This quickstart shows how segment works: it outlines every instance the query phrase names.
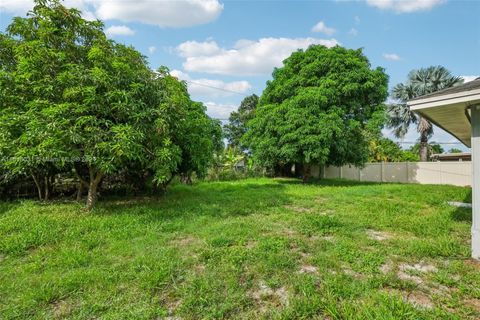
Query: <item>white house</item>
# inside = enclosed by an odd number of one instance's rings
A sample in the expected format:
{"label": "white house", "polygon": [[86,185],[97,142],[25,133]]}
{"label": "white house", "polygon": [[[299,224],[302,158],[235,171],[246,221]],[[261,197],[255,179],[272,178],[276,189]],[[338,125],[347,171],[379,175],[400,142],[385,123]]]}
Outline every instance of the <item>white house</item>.
{"label": "white house", "polygon": [[473,169],[472,182],[472,257],[476,259],[480,260],[480,77],[476,80],[454,87],[428,94],[411,100],[407,103],[410,108],[436,125],[442,128],[457,138],[467,146],[472,148],[472,169]]}

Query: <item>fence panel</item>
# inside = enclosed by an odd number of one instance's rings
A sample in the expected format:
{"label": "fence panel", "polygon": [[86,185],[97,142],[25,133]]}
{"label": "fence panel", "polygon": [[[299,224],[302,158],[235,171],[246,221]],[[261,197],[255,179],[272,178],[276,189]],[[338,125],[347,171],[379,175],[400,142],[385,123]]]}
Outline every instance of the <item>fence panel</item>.
{"label": "fence panel", "polygon": [[325,178],[340,178],[359,181],[386,182],[414,183],[425,184],[444,184],[462,186],[470,186],[472,181],[472,169],[471,162],[467,161],[461,162],[409,162],[387,163],[367,163],[364,168],[357,168],[353,166],[333,167],[326,167],[321,170],[316,170],[314,176]]}

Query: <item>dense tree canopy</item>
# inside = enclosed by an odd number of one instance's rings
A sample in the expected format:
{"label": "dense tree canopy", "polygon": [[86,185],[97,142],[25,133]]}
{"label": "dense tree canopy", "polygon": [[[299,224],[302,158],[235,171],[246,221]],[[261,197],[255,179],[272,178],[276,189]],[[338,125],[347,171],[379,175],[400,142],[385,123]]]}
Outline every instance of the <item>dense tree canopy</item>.
{"label": "dense tree canopy", "polygon": [[5,160],[3,169],[14,173],[31,175],[38,188],[40,198],[46,199],[53,174],[74,169],[81,181],[80,186],[88,186],[87,208],[91,208],[95,203],[98,187],[104,176],[126,168],[143,172],[142,176],[151,176],[155,182],[161,184],[170,180],[178,172],[198,172],[202,175],[213,158],[213,153],[220,140],[220,125],[208,117],[203,106],[190,100],[185,85],[169,74],[167,69],[161,68],[155,73],[149,68],[145,58],[133,48],[119,44],[107,39],[103,31],[103,24],[99,21],[90,22],[82,19],[79,10],[65,8],[59,1],[37,0],[34,8],[26,18],[15,17],[5,34],[0,34],[0,109],[0,152]]}
{"label": "dense tree canopy", "polygon": [[229,118],[229,122],[224,128],[226,137],[228,141],[228,144],[234,148],[239,148],[245,151],[246,147],[241,142],[242,137],[246,134],[247,129],[246,124],[254,117],[259,98],[257,95],[253,94],[243,99],[237,111],[232,112]]}
{"label": "dense tree canopy", "polygon": [[254,119],[248,123],[248,131],[243,141],[247,144],[257,161],[266,166],[272,167],[292,163],[301,164],[304,168],[304,179],[308,178],[310,165],[315,164],[342,165],[346,164],[361,165],[368,159],[368,142],[363,130],[374,113],[382,109],[382,103],[386,100],[388,78],[382,68],[371,69],[368,59],[363,54],[361,50],[350,50],[337,46],[330,49],[316,44],[304,51],[300,49],[284,61],[284,66],[273,71],[273,80],[267,82],[267,87],[261,97]]}

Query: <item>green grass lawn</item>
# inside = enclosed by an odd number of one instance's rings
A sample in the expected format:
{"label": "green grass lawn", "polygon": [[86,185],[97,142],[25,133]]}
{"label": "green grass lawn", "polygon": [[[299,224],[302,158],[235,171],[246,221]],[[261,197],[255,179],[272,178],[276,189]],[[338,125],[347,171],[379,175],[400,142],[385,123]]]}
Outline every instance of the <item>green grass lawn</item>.
{"label": "green grass lawn", "polygon": [[202,183],[194,186],[174,185],[164,198],[103,199],[92,213],[83,212],[81,205],[73,202],[40,203],[32,201],[0,203],[0,319],[7,319],[192,319],[217,318],[256,319],[260,318],[289,319],[472,319],[480,317],[480,265],[470,260],[470,210],[448,206],[445,201],[469,201],[470,189],[448,186],[385,184],[367,184],[327,180],[305,186],[295,180],[249,179],[235,182]]}

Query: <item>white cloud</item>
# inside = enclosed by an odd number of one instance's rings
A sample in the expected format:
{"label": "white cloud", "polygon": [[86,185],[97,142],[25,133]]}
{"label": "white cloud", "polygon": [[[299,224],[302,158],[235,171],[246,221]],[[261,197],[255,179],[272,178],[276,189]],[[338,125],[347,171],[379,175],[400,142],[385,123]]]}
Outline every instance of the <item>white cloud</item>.
{"label": "white cloud", "polygon": [[105,30],[105,34],[108,36],[130,36],[135,34],[135,31],[128,27],[129,26],[122,25],[120,26],[112,26],[108,28]]}
{"label": "white cloud", "polygon": [[312,27],[311,31],[314,32],[323,33],[327,35],[331,35],[337,31],[333,28],[327,27],[325,23],[323,21],[319,21],[316,25]]}
{"label": "white cloud", "polygon": [[[176,48],[179,54],[186,59],[183,65],[184,69],[188,71],[230,75],[257,75],[270,74],[275,67],[281,66],[284,59],[288,57],[291,53],[299,49],[305,49],[314,44],[324,45],[330,47],[340,44],[334,39],[329,40],[313,38],[262,38],[256,41],[246,40],[240,40],[231,48],[221,48],[213,41],[209,41],[202,43],[197,43],[193,46],[191,41],[186,47],[184,42]],[[205,50],[208,46],[211,50]],[[189,49],[185,50],[187,46]]]}
{"label": "white cloud", "polygon": [[360,24],[361,20],[359,16],[355,16],[354,19],[356,24]]}
{"label": "white cloud", "polygon": [[243,93],[248,92],[252,87],[248,81],[243,81],[225,82],[220,80],[200,78],[201,79],[192,79],[188,74],[178,70],[172,70],[170,73],[171,75],[176,77],[181,80],[185,80],[187,83],[189,92],[192,96],[214,98],[222,97],[233,96]]}
{"label": "white cloud", "polygon": [[230,115],[231,112],[236,110],[238,106],[231,104],[220,104],[213,102],[206,102],[205,105],[207,108],[207,114],[211,117],[217,119],[228,119]]}
{"label": "white cloud", "polygon": [[157,48],[154,46],[150,46],[148,49],[149,54],[154,54],[156,52]]}
{"label": "white cloud", "polygon": [[210,40],[210,41],[201,42],[193,41],[188,41],[183,43],[179,45],[176,49],[180,56],[184,57],[205,56],[210,56],[221,52],[221,50],[215,41]]}
{"label": "white cloud", "polygon": [[185,27],[207,23],[216,19],[223,10],[223,5],[216,0],[186,0],[164,1],[138,0],[133,1],[117,0],[93,0],[96,12],[99,18],[107,20],[114,19],[129,22],[133,21],[165,27]]}
{"label": "white cloud", "polygon": [[0,11],[5,11],[16,14],[23,14],[25,13],[32,8],[33,8],[33,0],[1,0],[0,3]]}
{"label": "white cloud", "polygon": [[[223,10],[223,5],[217,0],[172,0],[162,1],[140,0],[131,1],[125,0],[65,0],[66,7],[74,7],[82,10],[84,18],[91,20],[98,18],[104,20],[118,20],[126,22],[138,22],[155,25],[163,27],[185,27],[207,23],[216,19]],[[15,14],[24,14],[29,10],[33,8],[33,0],[0,0],[0,9]]]}
{"label": "white cloud", "polygon": [[367,4],[371,6],[376,7],[383,10],[390,10],[394,11],[398,13],[408,13],[418,11],[424,11],[432,9],[432,8],[441,4],[445,2],[445,0],[366,0]]}
{"label": "white cloud", "polygon": [[[5,11],[17,15],[25,15],[29,10],[33,9],[34,4],[33,0],[0,0],[0,12]],[[96,19],[95,15],[91,8],[87,4],[100,0],[64,0],[63,4],[67,7],[76,8],[82,11],[82,17],[87,20],[91,21]]]}
{"label": "white cloud", "polygon": [[358,30],[354,28],[353,28],[347,33],[352,36],[357,36],[358,34]]}
{"label": "white cloud", "polygon": [[393,61],[397,61],[401,60],[401,57],[398,55],[394,53],[387,53],[383,54],[383,57],[387,60]]}
{"label": "white cloud", "polygon": [[472,81],[480,77],[480,76],[476,75],[478,76],[470,75],[464,75],[462,76],[461,76],[464,80],[465,83],[468,82]]}

